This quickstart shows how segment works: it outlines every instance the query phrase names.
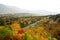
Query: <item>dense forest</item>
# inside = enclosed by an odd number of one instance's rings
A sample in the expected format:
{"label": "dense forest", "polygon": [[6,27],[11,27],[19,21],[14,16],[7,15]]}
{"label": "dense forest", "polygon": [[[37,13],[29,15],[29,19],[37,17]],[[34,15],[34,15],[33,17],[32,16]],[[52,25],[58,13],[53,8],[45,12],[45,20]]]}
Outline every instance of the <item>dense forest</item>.
{"label": "dense forest", "polygon": [[18,16],[10,14],[11,15],[5,14],[7,15],[1,14],[0,17],[0,40],[60,40],[60,14],[54,15],[38,16]]}

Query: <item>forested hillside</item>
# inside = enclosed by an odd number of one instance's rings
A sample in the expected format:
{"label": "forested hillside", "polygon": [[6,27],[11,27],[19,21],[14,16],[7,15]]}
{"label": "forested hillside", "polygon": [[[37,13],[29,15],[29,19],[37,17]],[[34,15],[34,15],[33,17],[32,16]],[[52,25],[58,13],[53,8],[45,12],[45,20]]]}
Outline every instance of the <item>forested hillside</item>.
{"label": "forested hillside", "polygon": [[11,15],[5,14],[7,15],[2,14],[1,16],[0,14],[0,40],[60,40],[60,14],[54,15],[40,16],[18,16],[17,14],[17,16],[10,14]]}

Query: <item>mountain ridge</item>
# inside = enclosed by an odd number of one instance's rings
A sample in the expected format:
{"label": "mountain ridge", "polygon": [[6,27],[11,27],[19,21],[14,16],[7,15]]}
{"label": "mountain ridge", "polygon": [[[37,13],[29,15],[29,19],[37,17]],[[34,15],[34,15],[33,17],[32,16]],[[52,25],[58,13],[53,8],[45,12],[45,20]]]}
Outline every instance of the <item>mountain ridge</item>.
{"label": "mountain ridge", "polygon": [[4,13],[2,14],[11,13],[13,14],[18,13],[28,13],[37,15],[41,16],[39,15],[49,15],[47,14],[52,15],[54,14],[52,13],[57,14],[57,12],[51,12],[44,10],[31,10],[21,9],[17,7],[13,6],[9,6],[2,4],[0,4],[0,14]]}

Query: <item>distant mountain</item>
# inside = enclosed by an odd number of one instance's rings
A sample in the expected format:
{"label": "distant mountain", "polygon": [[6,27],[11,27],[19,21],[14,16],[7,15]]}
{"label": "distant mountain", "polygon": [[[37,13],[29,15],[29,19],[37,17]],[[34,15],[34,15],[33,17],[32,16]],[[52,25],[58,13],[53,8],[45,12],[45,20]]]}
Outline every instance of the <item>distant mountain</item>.
{"label": "distant mountain", "polygon": [[32,16],[33,15],[34,17],[34,14],[28,13],[31,11],[22,9],[12,6],[8,6],[1,4],[0,5],[0,17],[3,13],[3,15],[8,15],[12,14],[16,16]]}
{"label": "distant mountain", "polygon": [[31,12],[31,13],[35,13],[43,15],[53,15],[60,14],[60,13],[56,12],[52,12],[44,10],[34,10],[32,11]]}
{"label": "distant mountain", "polygon": [[[27,10],[18,8],[13,6],[9,6],[1,4],[0,5],[0,15],[2,13],[6,14],[4,13],[15,13],[13,14],[18,13],[26,13],[24,14],[29,13],[31,14],[35,15],[33,14],[38,15],[51,15],[49,14],[53,15],[51,14],[57,14],[57,12],[51,12],[43,10]],[[28,15],[29,15],[30,14],[28,14]]]}
{"label": "distant mountain", "polygon": [[1,4],[0,5],[0,13],[28,13],[28,10],[24,10],[13,6],[8,6]]}

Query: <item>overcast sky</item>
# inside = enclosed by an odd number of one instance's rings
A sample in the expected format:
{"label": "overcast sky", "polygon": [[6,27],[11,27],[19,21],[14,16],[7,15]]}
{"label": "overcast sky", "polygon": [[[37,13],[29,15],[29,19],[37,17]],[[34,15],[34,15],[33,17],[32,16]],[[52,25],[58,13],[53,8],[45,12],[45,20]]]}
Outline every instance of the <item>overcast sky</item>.
{"label": "overcast sky", "polygon": [[0,0],[0,4],[11,5],[9,6],[14,6],[18,7],[22,9],[33,10],[45,10],[55,12],[60,12],[60,0]]}

